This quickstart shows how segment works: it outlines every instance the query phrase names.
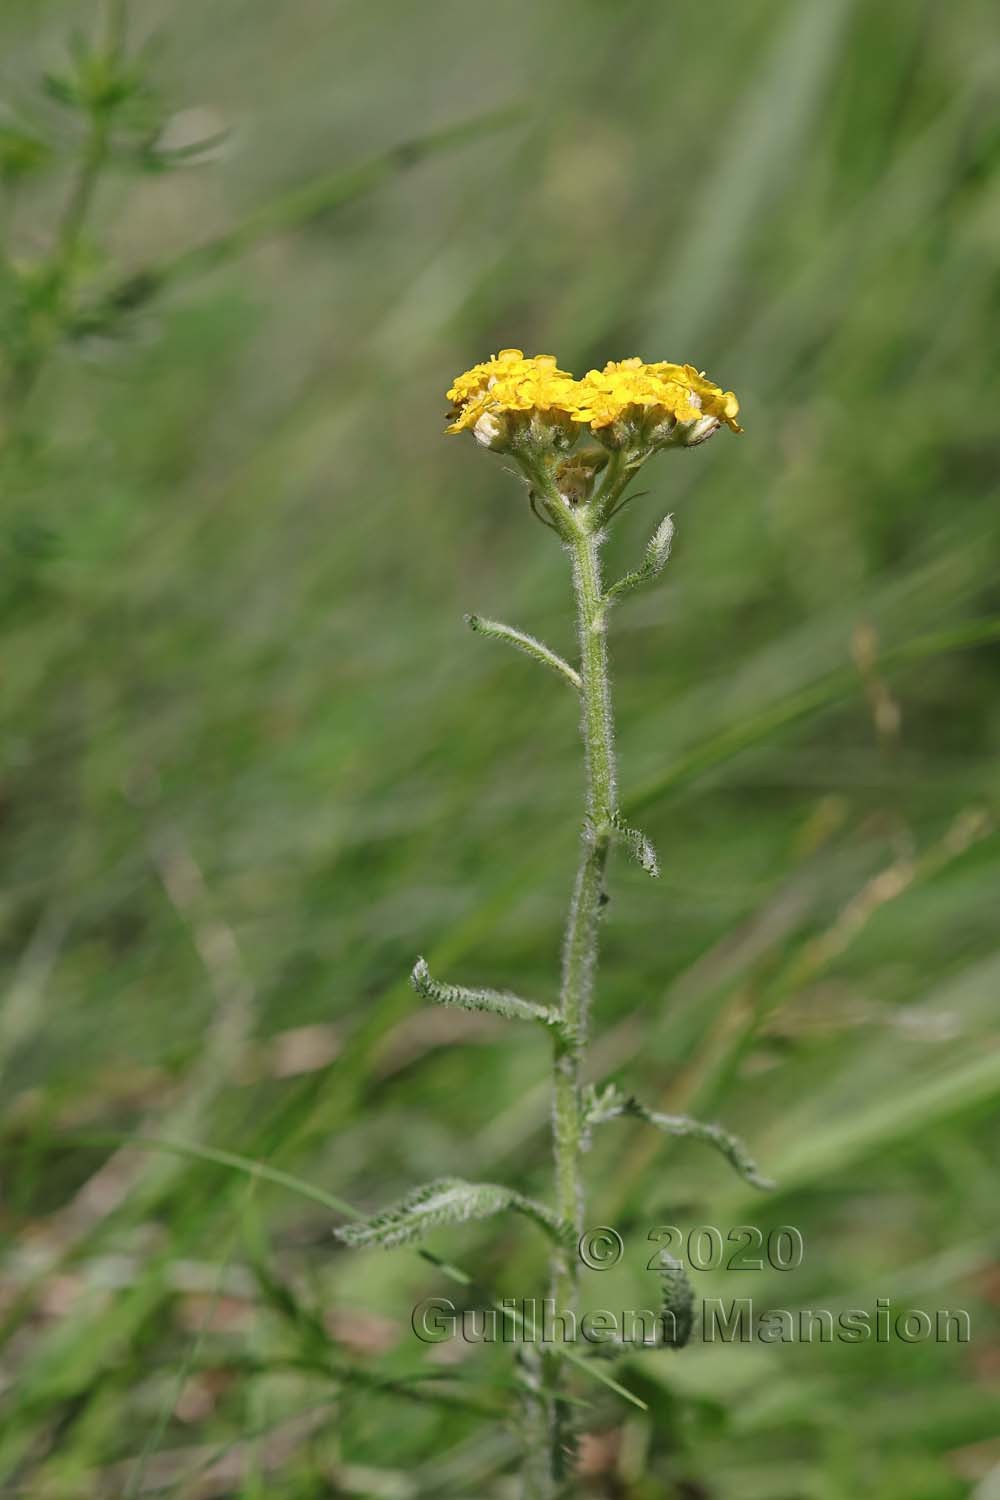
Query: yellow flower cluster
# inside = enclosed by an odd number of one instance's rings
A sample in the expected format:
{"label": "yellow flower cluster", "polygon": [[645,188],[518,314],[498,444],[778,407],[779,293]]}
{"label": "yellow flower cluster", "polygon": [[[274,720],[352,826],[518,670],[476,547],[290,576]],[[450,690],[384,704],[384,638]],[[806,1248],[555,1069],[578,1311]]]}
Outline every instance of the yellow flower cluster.
{"label": "yellow flower cluster", "polygon": [[734,393],[724,391],[691,366],[662,362],[646,364],[636,357],[608,364],[601,371],[591,370],[578,384],[578,404],[575,411],[577,420],[587,423],[596,431],[618,422],[636,419],[655,425],[671,418],[682,424],[701,422],[705,418],[712,418],[738,432],[742,430],[736,420],[740,406]]}
{"label": "yellow flower cluster", "polygon": [[456,432],[475,427],[480,418],[508,413],[543,412],[571,419],[578,384],[569,373],[559,369],[555,357],[543,354],[527,359],[520,349],[505,349],[486,362],[477,365],[457,378],[446,394],[453,407],[448,432]]}
{"label": "yellow flower cluster", "polygon": [[592,370],[579,382],[558,367],[554,356],[544,355],[526,358],[521,350],[507,349],[459,376],[446,394],[452,405],[449,433],[473,429],[479,439],[491,446],[506,416],[532,413],[557,423],[588,425],[598,437],[619,447],[627,430],[637,440],[659,446],[672,438],[684,444],[700,442],[724,423],[737,433],[738,400],[732,392],[722,390],[692,366],[661,362],[648,365],[637,358],[608,363],[602,371]]}

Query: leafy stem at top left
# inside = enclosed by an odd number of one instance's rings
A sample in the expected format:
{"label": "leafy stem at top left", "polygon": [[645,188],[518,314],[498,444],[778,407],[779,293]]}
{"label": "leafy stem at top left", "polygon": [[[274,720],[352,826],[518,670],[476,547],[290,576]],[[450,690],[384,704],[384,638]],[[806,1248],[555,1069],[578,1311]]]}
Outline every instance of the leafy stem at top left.
{"label": "leafy stem at top left", "polygon": [[[515,111],[498,110],[400,142],[360,163],[314,177],[251,209],[246,216],[212,237],[124,270],[113,263],[96,232],[104,180],[113,172],[158,175],[212,161],[228,138],[225,128],[212,125],[194,133],[163,103],[152,80],[150,43],[136,48],[129,37],[127,0],[103,0],[92,35],[72,34],[63,64],[41,75],[38,85],[16,107],[0,108],[0,458],[26,435],[28,403],[57,347],[81,344],[90,337],[117,338],[166,289],[233,260],[265,238],[311,225],[434,155],[458,147],[513,123]],[[63,176],[61,206],[43,227],[35,218],[36,189],[47,188],[49,178]]]}

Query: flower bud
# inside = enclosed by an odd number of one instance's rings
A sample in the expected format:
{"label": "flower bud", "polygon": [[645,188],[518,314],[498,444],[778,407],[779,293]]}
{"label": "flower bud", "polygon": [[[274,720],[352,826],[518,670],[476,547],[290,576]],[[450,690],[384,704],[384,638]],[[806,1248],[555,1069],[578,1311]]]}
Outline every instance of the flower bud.
{"label": "flower bud", "polygon": [[509,444],[510,426],[509,421],[493,412],[485,411],[477,418],[472,429],[475,440],[479,445],[494,451],[505,451]]}
{"label": "flower bud", "polygon": [[554,480],[559,494],[568,505],[575,506],[588,502],[593,492],[595,479],[608,462],[607,453],[599,447],[588,447],[561,461],[554,470]]}
{"label": "flower bud", "polygon": [[649,444],[654,450],[668,445],[674,438],[680,425],[675,416],[669,414],[656,421],[646,429]]}
{"label": "flower bud", "polygon": [[693,422],[682,424],[677,424],[677,443],[682,446],[694,446],[703,442],[715,434],[720,428],[720,421],[718,417],[712,416],[703,416]]}

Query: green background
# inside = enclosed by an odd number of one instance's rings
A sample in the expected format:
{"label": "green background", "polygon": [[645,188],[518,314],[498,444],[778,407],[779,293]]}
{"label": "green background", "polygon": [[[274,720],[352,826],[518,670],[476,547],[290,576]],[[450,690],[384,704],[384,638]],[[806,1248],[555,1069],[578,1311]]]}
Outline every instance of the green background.
{"label": "green background", "polygon": [[[531,1031],[420,1005],[405,979],[418,952],[444,977],[554,1000],[582,789],[576,708],[560,682],[461,624],[472,609],[574,649],[567,561],[497,457],[441,432],[451,376],[504,345],[551,352],[574,371],[632,354],[694,363],[739,394],[747,434],[657,460],[608,547],[615,572],[632,565],[667,509],[678,526],[668,573],[615,611],[612,640],[623,797],[662,855],[659,883],[615,859],[596,1014],[594,1068],[663,1110],[689,1109],[739,1131],[779,1190],[754,1195],[705,1147],[661,1140],[638,1123],[607,1126],[588,1157],[589,1220],[622,1233],[622,1265],[584,1280],[587,1305],[624,1310],[656,1296],[647,1235],[656,1225],[798,1226],[806,1251],[796,1272],[695,1272],[698,1297],[750,1296],[763,1307],[967,1308],[972,1343],[706,1347],[638,1356],[617,1371],[645,1412],[579,1375],[587,1495],[641,1500],[995,1500],[1000,1493],[998,894],[997,278],[1000,32],[986,0],[754,0],[713,8],[681,3],[184,0],[132,7],[128,40],[154,93],[117,133],[72,262],[69,294],[32,391],[0,413],[2,694],[0,757],[2,1178],[0,1494],[41,1496],[516,1496],[510,1350],[416,1343],[408,1319],[418,1297],[467,1295],[411,1251],[352,1253],[336,1246],[330,1209],[231,1167],[127,1143],[138,1136],[193,1142],[268,1163],[370,1212],[426,1178],[450,1172],[549,1195],[547,1048]],[[22,277],[48,257],[84,143],[85,121],[42,90],[89,5],[5,0],[0,20],[2,114],[48,141],[52,159],[5,197],[4,245]],[[506,1296],[544,1291],[544,1246],[529,1224],[506,1218],[435,1234],[430,1245]],[[122,279],[251,220],[246,236],[111,318],[90,317]],[[173,116],[165,140],[227,139],[172,172],[135,147]],[[397,145],[507,107],[511,118],[388,158]],[[26,327],[17,275],[0,292],[7,360]],[[286,196],[334,173],[311,205]],[[252,216],[277,202],[277,233]]]}

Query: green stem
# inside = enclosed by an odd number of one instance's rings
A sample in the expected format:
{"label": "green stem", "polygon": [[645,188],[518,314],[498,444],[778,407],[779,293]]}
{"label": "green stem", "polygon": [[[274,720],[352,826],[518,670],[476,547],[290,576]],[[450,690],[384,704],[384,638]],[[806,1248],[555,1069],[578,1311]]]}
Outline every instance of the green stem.
{"label": "green stem", "polygon": [[[585,1046],[597,953],[598,921],[603,899],[603,881],[612,832],[612,820],[615,804],[615,776],[604,604],[600,582],[599,535],[581,525],[571,544],[579,631],[582,722],[587,774],[585,819],[580,859],[567,925],[563,954],[561,1013],[568,1037],[557,1040],[555,1051],[555,1155],[557,1212],[581,1234],[583,1227],[583,1193],[580,1181],[580,1069]],[[574,1296],[575,1264],[563,1265],[556,1270],[554,1295]]]}
{"label": "green stem", "polygon": [[[75,269],[75,262],[99,184],[110,154],[114,106],[103,101],[91,104],[88,133],[82,157],[58,229],[48,270],[51,302],[47,315],[40,323],[27,347],[16,361],[7,395],[12,414],[11,431],[26,405],[52,351],[71,318],[70,295]],[[119,61],[124,43],[127,8],[126,0],[108,0],[104,13],[104,45],[108,56],[115,65]]]}
{"label": "green stem", "polygon": [[[606,609],[602,591],[599,550],[603,537],[584,513],[577,513],[569,536],[579,631],[582,723],[586,765],[586,810],[580,858],[564,941],[561,1000],[564,1034],[555,1040],[553,1118],[557,1213],[574,1227],[575,1240],[583,1233],[584,1195],[581,1172],[582,1139],[581,1070],[586,1048],[589,1012],[597,959],[599,917],[605,901],[604,880],[616,806],[616,784],[606,631]],[[577,1265],[574,1253],[557,1250],[552,1259],[551,1293],[558,1309],[576,1310]],[[565,1479],[565,1461],[559,1398],[552,1388],[551,1453],[553,1478]]]}

